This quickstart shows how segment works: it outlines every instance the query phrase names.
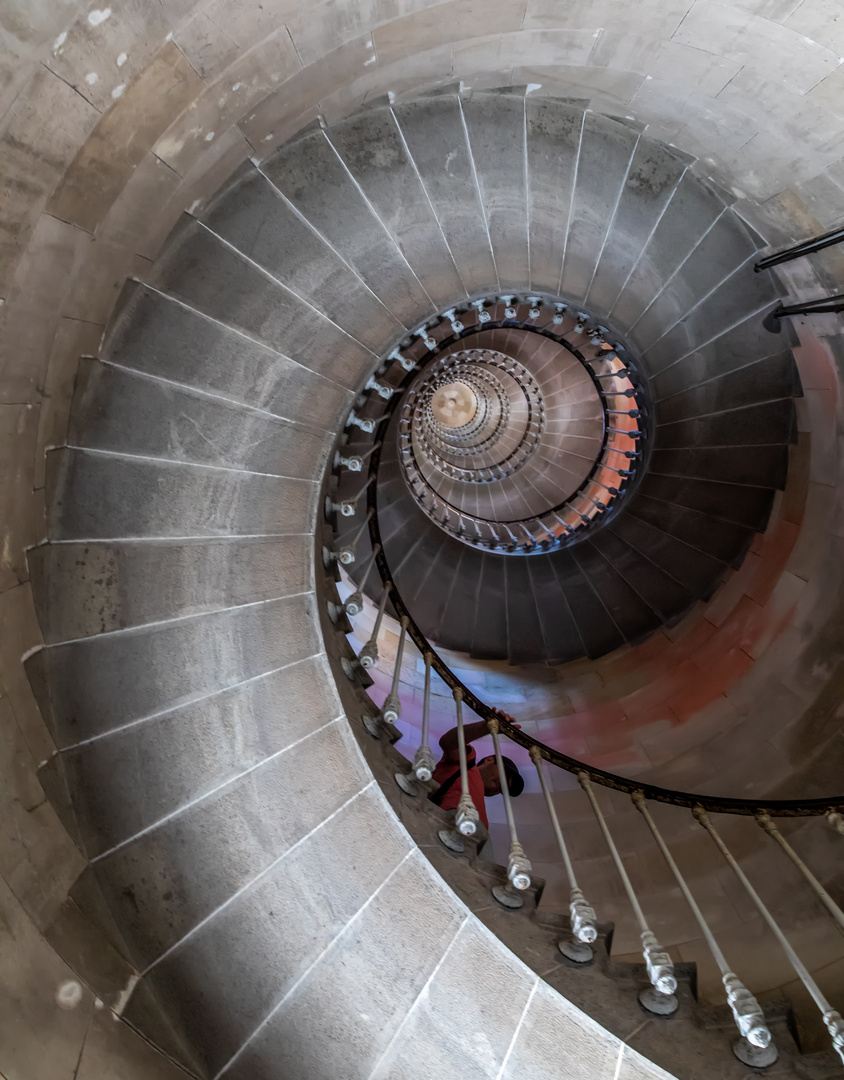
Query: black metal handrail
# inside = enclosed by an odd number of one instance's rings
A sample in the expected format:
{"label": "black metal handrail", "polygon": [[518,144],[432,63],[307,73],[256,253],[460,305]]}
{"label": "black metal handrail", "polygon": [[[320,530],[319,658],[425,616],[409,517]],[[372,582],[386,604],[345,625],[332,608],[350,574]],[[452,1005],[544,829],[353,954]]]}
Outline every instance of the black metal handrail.
{"label": "black metal handrail", "polygon": [[[384,553],[378,520],[377,483],[368,484],[367,505],[373,511],[369,518],[369,536],[376,555],[375,562],[383,584],[389,586],[389,597],[398,618],[407,617],[408,634],[422,654],[431,653],[431,667],[451,690],[462,690],[463,700],[480,718],[488,721],[495,718],[503,731],[511,740],[529,750],[535,746],[544,759],[570,773],[584,773],[595,783],[630,795],[641,793],[648,800],[690,808],[699,807],[709,812],[753,816],[762,812],[779,817],[804,817],[844,811],[844,796],[803,800],[745,799],[711,796],[668,789],[623,777],[580,761],[548,746],[500,718],[489,705],[482,701],[458,678],[436,651],[419,628],[392,581],[390,570]],[[381,450],[380,444],[369,458],[370,477],[377,476]],[[386,406],[390,412],[395,406],[391,403]]]}

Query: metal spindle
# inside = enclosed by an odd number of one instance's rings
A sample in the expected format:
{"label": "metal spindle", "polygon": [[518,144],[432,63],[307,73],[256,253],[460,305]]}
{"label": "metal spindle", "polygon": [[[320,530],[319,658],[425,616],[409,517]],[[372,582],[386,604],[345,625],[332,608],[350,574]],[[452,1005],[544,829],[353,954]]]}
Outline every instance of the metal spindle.
{"label": "metal spindle", "polygon": [[587,902],[577,884],[574,870],[542,767],[542,756],[537,746],[530,748],[530,755],[535,765],[542,791],[563,861],[570,889],[570,901],[569,908],[572,933],[571,937],[558,942],[559,951],[569,959],[579,963],[587,962],[592,959],[594,954],[591,945],[597,938],[597,921],[594,909]]}
{"label": "metal spindle", "polygon": [[651,986],[639,992],[639,1002],[650,1011],[666,1015],[676,1012],[678,1004],[675,994],[677,983],[672,962],[667,952],[663,950],[649,927],[628,875],[596,799],[588,775],[580,770],[577,777],[589,800],[639,924],[644,957]]}
{"label": "metal spindle", "polygon": [[394,724],[399,718],[401,714],[401,704],[398,691],[404,647],[409,623],[409,619],[406,615],[401,617],[401,629],[393,675],[391,689],[382,706],[381,717],[385,723]]}
{"label": "metal spindle", "polygon": [[527,858],[518,838],[506,773],[500,749],[499,738],[500,725],[496,716],[487,720],[488,729],[492,737],[501,790],[510,837],[510,846],[507,870],[508,886],[495,886],[492,890],[494,897],[505,906],[510,908],[521,907],[524,900],[517,893],[529,889],[531,882],[531,863]]}
{"label": "metal spindle", "polygon": [[762,917],[778,941],[792,966],[821,1013],[823,1020],[832,1039],[833,1046],[844,1063],[844,1021],[839,1013],[832,1008],[805,966],[796,953],[773,917],[712,824],[708,814],[701,806],[695,806],[692,811],[693,815],[709,834],[760,913]]}
{"label": "metal spindle", "polygon": [[763,811],[756,814],[756,820],[760,827],[774,839],[798,868],[839,927],[844,931],[844,913],[784,837],[768,814]]}
{"label": "metal spindle", "polygon": [[376,544],[373,549],[364,567],[362,575],[358,589],[349,596],[344,603],[343,607],[347,615],[351,617],[359,614],[363,608],[363,591],[365,588],[367,580],[381,548],[381,544]]}
{"label": "metal spindle", "polygon": [[350,455],[344,457],[339,450],[336,451],[333,466],[335,470],[344,467],[353,472],[360,472],[364,463],[371,454],[382,445],[380,441],[378,441],[362,454]]}
{"label": "metal spindle", "polygon": [[367,513],[362,524],[355,532],[350,540],[341,547],[330,550],[323,546],[323,562],[327,569],[333,560],[345,566],[350,565],[355,562],[355,548],[361,536],[366,529],[374,512],[371,507]]}
{"label": "metal spindle", "polygon": [[435,767],[435,759],[428,743],[429,735],[430,695],[432,655],[428,650],[423,655],[425,670],[422,729],[420,745],[415,753],[414,760],[409,773],[396,773],[395,778],[398,785],[407,795],[415,796],[420,792],[414,780],[425,783],[431,780]]}
{"label": "metal spindle", "polygon": [[477,833],[480,817],[469,792],[468,777],[468,765],[462,709],[463,691],[460,687],[452,689],[455,703],[461,794],[456,810],[454,822],[456,829],[443,829],[438,831],[438,838],[451,851],[461,853],[466,850],[460,836],[470,837]]}
{"label": "metal spindle", "polygon": [[338,512],[345,517],[350,517],[355,514],[357,504],[363,494],[376,478],[373,474],[352,498],[336,502],[331,499],[330,495],[326,495],[325,502],[325,515],[327,519],[331,513]]}
{"label": "metal spindle", "polygon": [[634,804],[644,818],[695,919],[720,971],[728,1002],[737,1027],[742,1038],[735,1043],[733,1049],[736,1056],[745,1064],[763,1068],[777,1060],[778,1054],[765,1020],[763,1011],[756,999],[731,970],[698,905],[651,815],[642,792],[635,792],[631,797]]}
{"label": "metal spindle", "polygon": [[[383,590],[375,622],[370,637],[361,649],[357,657],[352,662],[342,657],[341,662],[344,672],[349,679],[354,680],[357,668],[367,669],[376,665],[379,657],[377,639],[380,632],[380,628],[391,587],[391,583],[386,583]],[[370,733],[374,733],[371,726],[366,721],[371,718],[364,717],[364,721]]]}

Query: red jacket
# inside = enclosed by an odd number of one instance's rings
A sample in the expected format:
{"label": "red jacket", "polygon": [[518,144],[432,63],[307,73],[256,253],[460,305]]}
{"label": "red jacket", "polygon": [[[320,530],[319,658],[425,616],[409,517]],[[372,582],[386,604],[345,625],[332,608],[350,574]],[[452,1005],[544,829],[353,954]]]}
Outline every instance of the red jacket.
{"label": "red jacket", "polygon": [[[484,783],[476,764],[475,748],[470,745],[467,749],[467,761],[468,771],[467,776],[470,795],[485,828],[488,828],[488,820],[485,807]],[[455,773],[459,773],[459,760],[455,762],[443,756],[437,764],[433,774],[433,780],[441,785],[445,784]],[[457,778],[452,784],[439,805],[445,810],[456,809],[462,793],[461,781]]]}

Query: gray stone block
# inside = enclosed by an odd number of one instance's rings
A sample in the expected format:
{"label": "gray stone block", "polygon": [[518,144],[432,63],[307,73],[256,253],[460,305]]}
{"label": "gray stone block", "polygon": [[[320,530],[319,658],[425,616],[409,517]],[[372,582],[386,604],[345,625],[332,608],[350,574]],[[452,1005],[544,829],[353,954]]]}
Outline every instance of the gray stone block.
{"label": "gray stone block", "polygon": [[414,164],[409,156],[391,108],[374,109],[330,129],[328,137],[435,305],[441,309],[466,298],[466,290],[460,278],[449,246],[425,192]]}
{"label": "gray stone block", "polygon": [[[754,273],[745,261],[709,295],[699,303],[676,325],[659,338],[645,354],[644,361],[649,370],[657,372],[693,350],[717,337],[728,335],[731,328],[754,316],[761,324],[767,310],[772,308],[779,295],[772,281]],[[766,342],[762,344],[763,351],[770,347]]]}
{"label": "gray stone block", "polygon": [[794,405],[790,397],[777,401],[761,403],[703,417],[691,418],[657,427],[656,444],[662,449],[675,448],[743,446],[751,447],[780,442],[785,443],[792,441],[792,430],[794,426]]}
{"label": "gray stone block", "polygon": [[70,445],[147,457],[232,468],[275,475],[309,479],[326,466],[333,439],[331,433],[271,416],[89,358],[81,359],[68,435]]}
{"label": "gray stone block", "polygon": [[45,643],[49,644],[138,626],[175,617],[184,617],[307,591],[310,586],[313,539],[307,535],[300,534],[275,538],[214,538],[209,540],[86,542],[41,545],[29,553],[30,572],[35,586],[35,603]]}
{"label": "gray stone block", "polygon": [[307,225],[270,181],[250,163],[241,170],[235,181],[222,192],[201,218],[208,227],[315,307],[354,338],[376,353],[384,352],[391,342],[403,337],[404,328],[360,278],[314,230]]}
{"label": "gray stone block", "polygon": [[597,114],[587,113],[584,122],[578,160],[575,190],[561,279],[561,293],[574,299],[584,299],[588,292],[619,200],[622,194],[639,134],[626,125]]}
{"label": "gray stone block", "polygon": [[489,231],[500,287],[504,291],[526,289],[530,283],[530,259],[528,242],[527,194],[525,128],[525,98],[506,95],[483,96],[473,99],[462,99],[461,106],[466,124],[474,167]]}
{"label": "gray stone block", "polygon": [[538,980],[536,990],[530,1002],[500,1080],[522,1080],[527,1077],[579,1077],[612,1078],[619,1045],[619,1040]]}
{"label": "gray stone block", "polygon": [[[758,249],[746,226],[728,210],[699,241],[671,280],[664,282],[664,286],[629,333],[630,341],[643,353],[706,298],[733,274],[737,272],[751,280],[756,277],[755,288],[761,287],[758,276],[754,275],[749,261]],[[721,323],[714,330],[721,330],[725,324]]]}
{"label": "gray stone block", "polygon": [[589,290],[587,300],[591,310],[608,315],[628,277],[636,265],[654,229],[673,195],[691,158],[642,136],[636,148],[613,221],[606,237],[604,249]]}
{"label": "gray stone block", "polygon": [[493,259],[489,235],[477,185],[459,103],[454,92],[410,104],[395,106],[394,113],[439,221],[448,240],[464,286],[472,296],[498,289],[498,278]]}
{"label": "gray stone block", "polygon": [[282,285],[241,257],[193,219],[185,218],[176,236],[171,238],[164,254],[153,265],[148,276],[149,283],[219,321],[247,333],[310,369],[351,387],[357,387],[375,360],[371,352]]}
{"label": "gray stone block", "polygon": [[48,534],[54,539],[112,539],[124,537],[189,537],[239,534],[254,535],[276,535],[310,531],[313,526],[317,497],[316,485],[311,481],[163,461],[132,458],[86,450],[64,449],[48,453],[47,490],[54,493],[48,507]]}
{"label": "gray stone block", "polygon": [[[663,398],[658,402],[656,412],[659,423],[672,423],[692,416],[708,414],[751,404],[758,400],[774,400],[799,396],[801,391],[796,365],[790,352],[782,352],[756,361],[720,377],[707,380],[703,377],[690,379],[690,388]],[[707,367],[701,352],[697,351],[667,371],[664,375],[670,376],[675,368],[683,368],[680,379],[699,371],[704,377]],[[677,380],[667,378],[662,385],[677,386]]]}
{"label": "gray stone block", "polygon": [[311,1080],[362,1080],[369,1076],[454,935],[464,915],[451,896],[443,891],[437,874],[421,855],[414,854],[397,870],[267,1023],[261,1028],[226,1072],[227,1080],[277,1080],[278,1075]]}
{"label": "gray stone block", "polygon": [[526,138],[531,288],[558,294],[569,223],[577,161],[584,115],[582,110],[559,103],[528,96],[525,100],[526,118]]}
{"label": "gray stone block", "polygon": [[652,302],[668,280],[692,251],[702,236],[724,210],[724,202],[714,190],[688,171],[680,182],[634,269],[612,308],[610,315],[615,325],[626,334]]}
{"label": "gray stone block", "polygon": [[[180,1018],[186,1029],[206,1031],[200,1051],[209,1075],[216,1075],[346,926],[409,851],[412,843],[390,812],[374,783],[327,821],[261,879],[234,900],[153,969],[149,976],[154,992],[173,1018]],[[196,986],[204,987],[201,996],[193,992]]]}
{"label": "gray stone block", "polygon": [[[27,665],[45,720],[59,745],[65,747],[193,700],[321,651],[312,595],[308,594],[205,615],[44,648],[30,657]],[[179,656],[179,664],[167,662]]]}
{"label": "gray stone block", "polygon": [[237,781],[202,800],[95,864],[98,880],[126,932],[135,965],[142,971],[233,897],[371,781],[363,761],[357,753],[346,720],[342,719],[272,758]]}
{"label": "gray stone block", "polygon": [[352,392],[334,380],[332,370],[327,378],[228,327],[138,283],[130,283],[126,286],[124,311],[108,337],[101,356],[121,366],[148,373],[266,411],[331,431],[335,430],[344,410],[351,405]]}
{"label": "gray stone block", "polygon": [[124,842],[302,738],[341,714],[341,708],[324,658],[315,655],[218,692],[189,705],[169,710],[154,718],[54,756],[68,784],[77,794],[76,814],[80,823],[80,841],[90,859]]}
{"label": "gray stone block", "polygon": [[383,304],[406,326],[413,326],[434,312],[434,306],[423,287],[407,265],[388,232],[369,205],[323,132],[318,130],[286,146],[261,165],[263,172],[357,272]]}
{"label": "gray stone block", "polygon": [[[401,1033],[373,1074],[373,1080],[427,1080],[435,1076],[457,1075],[463,1080],[496,1080],[536,977],[488,931],[472,919],[462,928],[432,980],[410,1013]],[[484,994],[477,994],[478,984],[488,989]]]}

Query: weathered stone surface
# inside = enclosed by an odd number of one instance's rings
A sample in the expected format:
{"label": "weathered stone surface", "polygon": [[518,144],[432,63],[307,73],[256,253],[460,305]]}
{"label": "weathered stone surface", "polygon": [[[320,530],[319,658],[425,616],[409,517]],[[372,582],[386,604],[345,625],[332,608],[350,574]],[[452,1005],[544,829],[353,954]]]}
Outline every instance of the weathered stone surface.
{"label": "weathered stone surface", "polygon": [[[317,491],[313,482],[263,474],[67,449],[54,451],[48,455],[47,488],[60,483],[64,494],[52,504],[49,520],[50,535],[56,539],[115,539],[123,536],[152,538],[239,535],[277,535],[310,530],[316,505]],[[190,500],[194,509],[190,519],[174,517],[183,500]],[[134,506],[126,496],[131,490],[135,496]]]}
{"label": "weathered stone surface", "polygon": [[[317,656],[290,663],[204,698],[196,703],[168,711],[152,721],[133,726],[59,755],[59,765],[73,791],[81,784],[90,794],[76,812],[84,850],[92,858],[126,841],[180,810],[196,798],[208,794],[317,730],[341,714],[324,658]],[[132,782],[126,780],[123,766],[132,761]],[[116,797],[120,808],[112,807]]]}
{"label": "weathered stone surface", "polygon": [[282,28],[228,66],[223,76],[196,96],[184,113],[162,134],[153,147],[154,153],[181,175],[185,175],[213,141],[259,102],[278,85],[300,70],[301,65],[287,31]]}
{"label": "weathered stone surface", "polygon": [[[187,1029],[208,1025],[209,1036],[203,1047],[203,1058],[212,1073],[224,1066],[312,966],[348,926],[409,851],[412,841],[388,815],[383,795],[373,783],[346,804],[257,881],[154,968],[151,982],[174,1016],[183,1016]],[[256,987],[255,974],[268,947],[282,960],[273,973]],[[209,987],[201,1002],[185,990],[199,982]],[[222,966],[228,974],[224,981],[217,976]],[[225,1025],[218,1022],[222,1012],[226,1015]],[[230,1007],[232,989],[237,1006]],[[335,886],[338,879],[345,883],[340,890]]]}
{"label": "weathered stone surface", "polygon": [[14,272],[49,197],[80,145],[88,138],[99,120],[98,112],[59,78],[41,67],[22,91],[4,118],[0,147],[3,162],[2,183],[4,210],[0,236],[0,295],[8,297]]}
{"label": "weathered stone surface", "polygon": [[[436,874],[422,856],[412,852],[341,932],[321,959],[289,993],[228,1070],[233,1079],[271,1080],[277,1068],[327,1080],[342,1072],[351,1077],[368,1075],[396,1032],[404,1016],[438,962],[464,917],[455,904],[439,890]],[[331,1016],[329,1052],[323,1049],[326,1016]],[[392,935],[383,935],[378,928],[392,926]]]}
{"label": "weathered stone surface", "polygon": [[169,383],[87,358],[80,361],[74,406],[68,436],[71,445],[138,456],[218,466],[271,475],[308,479],[320,462],[327,464],[331,435],[303,424],[284,420]]}
{"label": "weathered stone surface", "polygon": [[373,110],[357,121],[337,126],[330,134],[331,142],[342,158],[432,301],[440,308],[466,298],[465,288],[458,275],[448,240],[435,216],[413,163],[408,155],[391,109]]}
{"label": "weathered stone surface", "polygon": [[[265,761],[262,765],[186,809],[125,848],[119,849],[95,864],[99,882],[113,903],[129,890],[135,901],[127,912],[134,960],[144,969],[269,868],[295,844],[304,839],[370,782],[363,760],[353,753],[352,737],[343,717]],[[228,854],[222,867],[216,863],[221,844]],[[274,814],[265,812],[272,805]]]}
{"label": "weathered stone surface", "polygon": [[375,360],[371,352],[280,283],[225,245],[208,230],[185,217],[179,239],[154,266],[147,279],[149,283],[193,307],[291,356],[296,362],[350,387],[357,387]]}
{"label": "weathered stone surface", "polygon": [[344,409],[351,406],[352,394],[337,382],[317,373],[216,321],[149,289],[130,285],[126,288],[127,320],[117,324],[105,345],[103,356],[125,367],[170,380],[289,419],[295,418],[330,432],[338,425]]}
{"label": "weathered stone surface", "polygon": [[250,167],[241,176],[236,195],[229,189],[202,216],[203,222],[214,232],[262,267],[298,295],[313,305],[347,333],[370,349],[377,351],[392,337],[398,340],[406,330],[355,273],[303,219],[265,176]]}
{"label": "weathered stone surface", "polygon": [[470,295],[499,287],[485,216],[473,170],[473,164],[457,95],[449,94],[412,106],[398,106],[394,112],[438,219],[450,241],[452,252],[463,282]]}
{"label": "weathered stone surface", "polygon": [[[77,155],[49,204],[49,211],[58,217],[93,231],[116,200],[134,170],[154,144],[171,116],[187,107],[203,86],[201,80],[175,45],[169,43],[106,112],[89,139]],[[93,200],[90,195],[95,189],[98,196]]]}
{"label": "weathered stone surface", "polygon": [[[28,662],[44,716],[59,745],[67,746],[194,700],[319,652],[317,635],[310,622],[314,613],[313,594],[305,594],[194,617],[174,620],[158,625],[48,647],[32,655]],[[155,666],[176,648],[185,649],[185,670],[175,670],[166,678]],[[138,671],[130,687],[126,685],[119,665],[131,658]],[[89,685],[84,673],[89,664],[101,674],[96,686]],[[49,692],[49,685],[61,685],[64,689],[60,699]],[[279,641],[290,641],[284,653],[280,653]],[[112,693],[121,685],[120,694]]]}

